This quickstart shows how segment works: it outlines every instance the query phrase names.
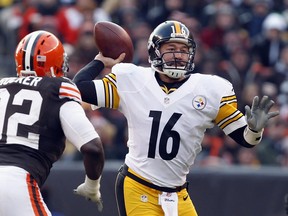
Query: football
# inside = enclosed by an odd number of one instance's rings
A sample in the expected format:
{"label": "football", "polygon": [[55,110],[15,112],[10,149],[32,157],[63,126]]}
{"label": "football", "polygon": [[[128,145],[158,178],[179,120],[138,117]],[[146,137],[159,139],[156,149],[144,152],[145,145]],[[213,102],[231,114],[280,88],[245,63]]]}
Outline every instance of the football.
{"label": "football", "polygon": [[127,63],[131,63],[133,59],[134,49],[131,37],[129,35],[121,26],[112,22],[106,21],[98,21],[94,26],[94,38],[97,49],[104,55],[102,56],[109,57],[115,59],[122,53],[126,53],[125,59],[122,61]]}

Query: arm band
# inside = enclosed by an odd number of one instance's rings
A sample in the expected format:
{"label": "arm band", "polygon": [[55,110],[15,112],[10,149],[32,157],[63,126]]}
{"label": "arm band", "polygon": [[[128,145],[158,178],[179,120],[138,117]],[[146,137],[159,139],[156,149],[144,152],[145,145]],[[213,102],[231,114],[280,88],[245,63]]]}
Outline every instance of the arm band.
{"label": "arm band", "polygon": [[85,182],[84,182],[86,186],[87,189],[91,191],[94,191],[96,189],[97,191],[100,187],[100,184],[101,176],[96,180],[91,180],[86,174],[85,178]]}
{"label": "arm band", "polygon": [[262,135],[264,130],[263,128],[260,132],[255,132],[248,128],[250,127],[247,126],[244,131],[244,138],[246,142],[252,145],[256,145],[259,144],[262,139]]}
{"label": "arm band", "polygon": [[83,101],[88,103],[97,105],[97,98],[95,88],[93,81],[100,73],[104,68],[104,63],[98,60],[93,60],[81,69],[75,76],[73,80],[81,93],[82,99]]}
{"label": "arm band", "polygon": [[101,72],[104,68],[104,63],[98,60],[93,60],[81,69],[75,76],[73,80],[76,84],[82,81],[90,81],[95,79]]}

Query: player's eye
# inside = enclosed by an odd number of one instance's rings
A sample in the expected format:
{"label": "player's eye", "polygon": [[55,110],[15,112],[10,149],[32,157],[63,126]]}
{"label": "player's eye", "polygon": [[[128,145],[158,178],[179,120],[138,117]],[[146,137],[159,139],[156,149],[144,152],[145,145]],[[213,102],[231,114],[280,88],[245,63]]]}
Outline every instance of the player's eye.
{"label": "player's eye", "polygon": [[174,48],[168,48],[167,51],[172,52],[176,51],[176,49]]}
{"label": "player's eye", "polygon": [[187,53],[189,52],[189,49],[185,47],[181,49],[180,48],[180,52]]}

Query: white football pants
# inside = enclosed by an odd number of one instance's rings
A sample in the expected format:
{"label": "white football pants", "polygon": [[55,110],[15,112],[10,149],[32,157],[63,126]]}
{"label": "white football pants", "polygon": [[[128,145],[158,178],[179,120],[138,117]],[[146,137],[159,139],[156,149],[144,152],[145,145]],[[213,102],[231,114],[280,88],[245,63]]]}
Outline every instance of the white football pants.
{"label": "white football pants", "polygon": [[43,200],[40,190],[37,183],[30,174],[26,171],[24,169],[12,166],[0,166],[0,215],[3,216],[51,216],[51,214]]}

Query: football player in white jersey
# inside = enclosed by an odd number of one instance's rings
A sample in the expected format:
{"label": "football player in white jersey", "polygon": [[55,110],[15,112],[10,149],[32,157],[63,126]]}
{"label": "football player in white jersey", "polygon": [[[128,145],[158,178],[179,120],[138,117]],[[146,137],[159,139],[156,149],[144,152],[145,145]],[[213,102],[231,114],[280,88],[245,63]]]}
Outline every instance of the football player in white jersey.
{"label": "football player in white jersey", "polygon": [[[274,102],[265,96],[260,99],[256,96],[251,107],[246,106],[246,118],[237,108],[237,102],[234,90],[230,82],[218,76],[193,73],[194,65],[193,61],[195,54],[196,45],[187,27],[182,23],[175,21],[166,21],[154,29],[148,41],[149,60],[152,67],[143,67],[128,63],[120,63],[126,54],[121,54],[118,59],[105,58],[100,52],[95,59],[79,71],[73,79],[80,90],[83,100],[98,107],[104,107],[118,109],[126,116],[128,124],[128,144],[129,151],[125,158],[125,164],[120,168],[116,183],[116,197],[119,215],[178,216],[195,216],[197,213],[187,191],[186,177],[197,155],[201,150],[201,143],[206,129],[218,126],[229,136],[242,146],[249,148],[253,147],[260,142],[264,128],[270,118],[277,116],[278,112],[269,112]],[[111,72],[102,79],[95,79],[104,67],[112,68]]]}
{"label": "football player in white jersey", "polygon": [[79,91],[73,82],[65,77],[68,70],[67,56],[61,43],[57,37],[47,31],[35,31],[24,37],[19,43],[15,52],[15,57],[17,77],[0,78],[0,104],[1,108],[0,123],[0,216],[32,216],[36,215],[51,216],[51,213],[44,202],[39,188],[43,185],[49,174],[52,166],[61,156],[65,148],[65,137],[82,153],[86,172],[85,181],[75,189],[75,193],[95,202],[101,211],[102,207],[100,188],[100,180],[104,164],[104,153],[101,141],[92,124],[86,116],[81,104],[82,99]]}

